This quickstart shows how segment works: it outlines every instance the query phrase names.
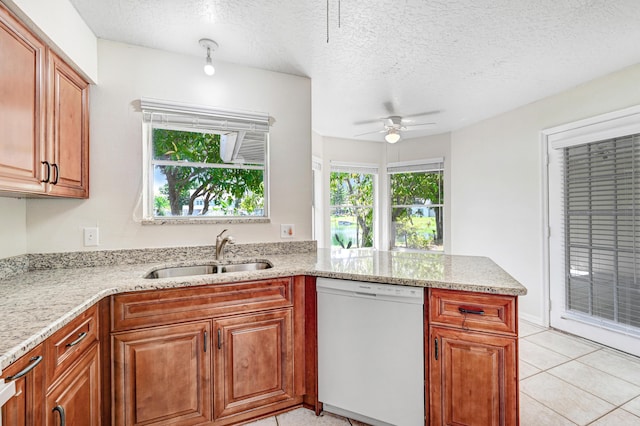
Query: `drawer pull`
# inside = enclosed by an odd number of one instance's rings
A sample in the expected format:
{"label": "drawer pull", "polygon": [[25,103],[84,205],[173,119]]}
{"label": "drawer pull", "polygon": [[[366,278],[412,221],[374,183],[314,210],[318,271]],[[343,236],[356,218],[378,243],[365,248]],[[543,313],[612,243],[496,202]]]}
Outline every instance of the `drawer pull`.
{"label": "drawer pull", "polygon": [[60,419],[60,426],[65,426],[66,424],[66,420],[65,411],[63,407],[59,405],[58,405],[51,410],[54,412],[58,412]]}
{"label": "drawer pull", "polygon": [[77,339],[67,344],[66,343],[66,347],[72,347],[76,345],[82,341],[87,335],[87,332],[83,332],[81,333],[80,333]]}
{"label": "drawer pull", "polygon": [[484,315],[484,310],[480,308],[462,306],[458,308],[458,309],[460,313],[465,314]]}
{"label": "drawer pull", "polygon": [[31,363],[25,368],[14,376],[10,376],[5,378],[6,381],[10,381],[19,379],[27,374],[32,370],[43,360],[43,356],[37,356],[30,359]]}

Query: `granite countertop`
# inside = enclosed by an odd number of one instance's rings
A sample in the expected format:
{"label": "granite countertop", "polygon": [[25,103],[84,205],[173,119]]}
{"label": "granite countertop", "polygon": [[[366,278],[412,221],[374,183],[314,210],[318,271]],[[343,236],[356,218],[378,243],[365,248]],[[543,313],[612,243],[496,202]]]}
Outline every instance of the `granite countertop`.
{"label": "granite countertop", "polygon": [[160,261],[149,260],[144,251],[122,251],[84,256],[80,253],[32,256],[27,263],[31,263],[29,269],[0,280],[0,371],[9,365],[88,308],[106,296],[124,292],[181,287],[298,275],[305,275],[424,287],[430,287],[509,295],[525,295],[527,289],[488,258],[405,252],[386,252],[367,249],[349,250],[317,249],[304,245],[301,249],[287,255],[284,251],[237,250],[229,254],[229,263],[243,259],[259,260],[267,258],[274,266],[266,270],[173,278],[151,279],[143,278],[147,273],[162,266],[185,265],[211,262],[210,252],[187,250],[179,253],[167,252],[165,256],[156,256]]}

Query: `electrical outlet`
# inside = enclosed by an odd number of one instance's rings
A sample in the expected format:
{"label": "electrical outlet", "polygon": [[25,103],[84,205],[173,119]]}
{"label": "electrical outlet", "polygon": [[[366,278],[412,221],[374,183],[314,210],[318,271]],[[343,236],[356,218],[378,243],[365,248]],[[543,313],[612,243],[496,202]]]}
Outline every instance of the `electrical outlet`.
{"label": "electrical outlet", "polygon": [[295,229],[293,224],[281,224],[281,238],[293,238],[295,235]]}
{"label": "electrical outlet", "polygon": [[84,246],[98,246],[99,244],[99,229],[96,227],[90,227],[88,228],[84,228]]}

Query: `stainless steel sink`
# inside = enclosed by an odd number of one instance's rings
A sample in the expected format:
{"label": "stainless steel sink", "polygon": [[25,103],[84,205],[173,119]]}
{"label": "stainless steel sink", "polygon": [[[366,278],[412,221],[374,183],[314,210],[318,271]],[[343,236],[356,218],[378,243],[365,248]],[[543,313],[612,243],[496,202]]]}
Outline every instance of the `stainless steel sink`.
{"label": "stainless steel sink", "polygon": [[159,278],[167,278],[197,275],[213,274],[217,273],[218,268],[217,265],[195,265],[191,266],[181,266],[161,268],[151,272],[144,277],[147,278],[156,279]]}
{"label": "stainless steel sink", "polygon": [[269,261],[249,261],[244,262],[217,264],[182,266],[173,266],[161,268],[152,271],[144,277],[148,279],[169,278],[188,276],[215,274],[221,273],[242,272],[268,269],[274,266]]}
{"label": "stainless steel sink", "polygon": [[257,262],[239,263],[220,265],[218,267],[221,273],[237,272],[242,271],[251,271],[268,269],[272,267],[270,263],[263,261],[259,261]]}

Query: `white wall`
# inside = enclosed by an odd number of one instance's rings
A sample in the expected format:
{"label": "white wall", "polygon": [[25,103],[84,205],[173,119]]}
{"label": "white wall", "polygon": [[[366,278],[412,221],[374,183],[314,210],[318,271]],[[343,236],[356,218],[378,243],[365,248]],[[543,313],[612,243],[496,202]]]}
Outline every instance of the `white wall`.
{"label": "white wall", "polygon": [[[84,250],[82,243],[82,227],[99,225],[101,249],[138,248],[214,244],[216,233],[228,227],[238,242],[280,241],[279,228],[282,222],[296,225],[296,240],[311,239],[311,87],[309,79],[216,61],[216,75],[207,77],[202,70],[203,58],[181,55],[113,42],[100,40],[98,44],[100,85],[91,87],[90,199],[86,200],[66,200],[36,199],[27,201],[27,244],[29,253]],[[268,113],[277,120],[270,132],[270,194],[271,224],[197,225],[141,225],[142,160],[141,115],[132,105],[142,97],[147,97]]]}
{"label": "white wall", "polygon": [[640,104],[640,65],[636,65],[559,94],[454,132],[451,137],[452,163],[451,192],[452,250],[454,254],[484,255],[492,259],[527,287],[528,295],[519,299],[519,305],[521,316],[540,323],[546,322],[547,296],[543,285],[542,226],[542,163],[540,131],[546,128],[634,105]]}
{"label": "white wall", "polygon": [[25,254],[27,252],[26,235],[26,203],[25,199],[9,198],[0,197],[0,259],[13,256]]}
{"label": "white wall", "polygon": [[81,17],[69,0],[2,0],[6,5],[18,16],[59,55],[69,62],[88,79],[94,82],[98,81],[97,41],[96,37]]}

